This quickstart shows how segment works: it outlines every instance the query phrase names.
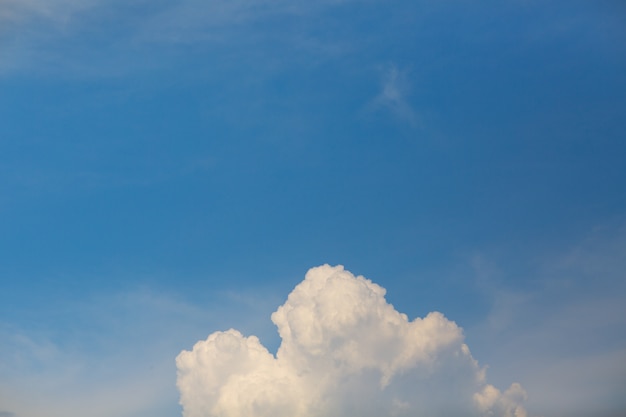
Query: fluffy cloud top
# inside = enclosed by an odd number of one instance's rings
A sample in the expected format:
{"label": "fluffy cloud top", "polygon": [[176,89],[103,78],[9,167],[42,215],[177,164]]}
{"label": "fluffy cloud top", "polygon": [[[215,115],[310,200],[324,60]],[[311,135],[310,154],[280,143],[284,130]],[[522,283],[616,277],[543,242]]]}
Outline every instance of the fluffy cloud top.
{"label": "fluffy cloud top", "polygon": [[526,417],[522,404],[526,394],[519,384],[513,384],[505,393],[486,383],[484,372],[473,358],[463,340],[462,329],[438,312],[411,321],[386,301],[384,289],[361,276],[356,277],[341,267],[324,265],[308,271],[304,280],[292,291],[287,300],[271,317],[283,339],[275,357],[254,336],[246,337],[234,329],[214,333],[177,357],[178,381],[184,417],[284,417],[399,416],[471,416]]}

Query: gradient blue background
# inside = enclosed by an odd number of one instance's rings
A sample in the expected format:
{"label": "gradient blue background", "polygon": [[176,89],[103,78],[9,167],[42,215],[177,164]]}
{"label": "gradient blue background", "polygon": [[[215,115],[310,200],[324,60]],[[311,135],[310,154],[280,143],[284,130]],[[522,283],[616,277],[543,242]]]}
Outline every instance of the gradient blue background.
{"label": "gradient blue background", "polygon": [[268,317],[313,265],[339,263],[387,288],[389,301],[412,318],[437,309],[464,328],[471,351],[501,389],[518,380],[529,392],[528,410],[544,416],[624,415],[626,406],[626,250],[626,7],[619,1],[376,1],[137,1],[9,0],[0,5],[0,416],[22,417],[65,415],[167,416],[179,415],[173,361],[176,354],[213,331],[235,327],[259,336],[272,350],[280,342]]}

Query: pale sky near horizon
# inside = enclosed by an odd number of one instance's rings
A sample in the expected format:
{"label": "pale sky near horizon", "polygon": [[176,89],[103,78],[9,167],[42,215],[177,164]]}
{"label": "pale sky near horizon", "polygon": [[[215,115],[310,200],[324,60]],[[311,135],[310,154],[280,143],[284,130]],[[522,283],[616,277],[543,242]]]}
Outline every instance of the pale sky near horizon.
{"label": "pale sky near horizon", "polygon": [[257,337],[274,353],[281,342],[270,317],[312,266],[341,265],[387,289],[386,300],[411,319],[438,310],[461,328],[474,358],[487,369],[487,380],[502,390],[517,381],[526,389],[528,415],[548,417],[616,417],[626,414],[626,137],[626,6],[619,1],[536,1],[282,0],[0,0],[0,417],[160,417],[181,415],[176,386],[176,356],[213,332],[232,328]]}

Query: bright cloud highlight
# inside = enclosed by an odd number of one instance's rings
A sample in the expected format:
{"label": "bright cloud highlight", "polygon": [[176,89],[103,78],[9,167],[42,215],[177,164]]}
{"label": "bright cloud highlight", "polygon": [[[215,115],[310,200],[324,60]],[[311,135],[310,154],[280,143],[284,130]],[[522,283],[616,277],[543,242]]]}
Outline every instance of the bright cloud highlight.
{"label": "bright cloud highlight", "polygon": [[485,382],[485,371],[480,368],[465,344],[461,328],[437,311],[411,321],[385,300],[385,289],[360,276],[355,276],[341,266],[324,265],[308,271],[304,280],[292,291],[287,300],[272,316],[282,341],[275,357],[253,336],[246,337],[236,330],[212,333],[205,341],[198,342],[191,351],[183,351],[177,356],[178,381],[184,417],[328,417],[355,416],[366,417],[439,416],[461,415],[465,416],[526,417],[522,404],[526,395],[519,383],[502,392]]}

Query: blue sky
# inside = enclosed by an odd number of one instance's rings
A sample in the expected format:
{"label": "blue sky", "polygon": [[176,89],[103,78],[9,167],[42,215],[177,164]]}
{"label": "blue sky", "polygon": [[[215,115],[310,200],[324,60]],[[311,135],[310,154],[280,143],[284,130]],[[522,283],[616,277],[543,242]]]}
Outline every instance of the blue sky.
{"label": "blue sky", "polygon": [[8,0],[0,5],[0,417],[107,415],[135,417],[180,415],[174,357],[214,331],[235,327],[275,349],[280,341],[269,318],[311,266],[341,264],[387,288],[387,300],[411,318],[438,310],[462,327],[472,352],[498,387],[519,381],[528,393],[527,409],[532,416],[577,416],[625,413],[626,365],[626,143],[626,9],[619,1],[465,1],[291,0],[224,1]]}

